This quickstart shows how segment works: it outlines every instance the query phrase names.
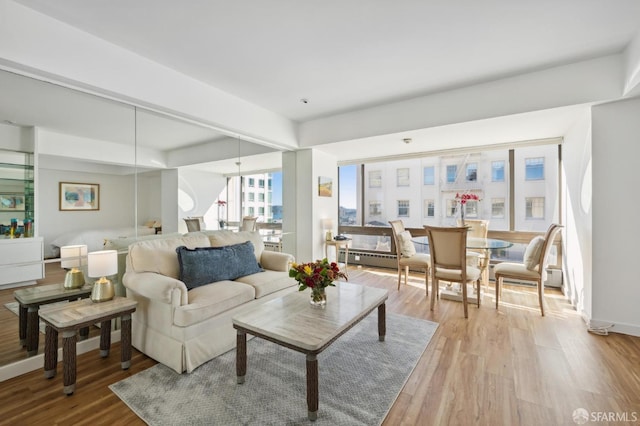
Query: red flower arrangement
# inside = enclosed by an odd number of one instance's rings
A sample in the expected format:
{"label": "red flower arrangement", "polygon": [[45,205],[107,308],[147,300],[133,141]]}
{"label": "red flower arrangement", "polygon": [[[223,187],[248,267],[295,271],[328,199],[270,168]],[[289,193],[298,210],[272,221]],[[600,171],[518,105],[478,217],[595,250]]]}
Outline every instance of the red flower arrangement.
{"label": "red flower arrangement", "polygon": [[325,288],[329,286],[336,286],[333,282],[339,278],[347,279],[346,275],[339,270],[337,263],[333,262],[329,263],[325,257],[324,259],[302,264],[293,263],[289,271],[289,277],[295,278],[299,285],[299,292],[309,288],[316,290]]}
{"label": "red flower arrangement", "polygon": [[456,193],[455,199],[459,201],[462,204],[466,204],[467,201],[470,200],[480,201],[481,200],[479,196],[475,194],[468,193],[462,194]]}
{"label": "red flower arrangement", "polygon": [[222,200],[218,200],[217,202],[216,200],[216,204],[219,206],[224,206],[226,205],[226,201]]}

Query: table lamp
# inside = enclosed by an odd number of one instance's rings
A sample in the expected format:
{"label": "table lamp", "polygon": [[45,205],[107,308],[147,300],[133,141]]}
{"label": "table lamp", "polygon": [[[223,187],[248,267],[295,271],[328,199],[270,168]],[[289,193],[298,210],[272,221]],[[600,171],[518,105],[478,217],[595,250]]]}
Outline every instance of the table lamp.
{"label": "table lamp", "polygon": [[85,283],[84,274],[79,268],[84,265],[86,265],[87,247],[86,245],[73,245],[69,246],[64,246],[60,248],[61,268],[70,269],[65,276],[64,288],[69,289],[81,288]]}
{"label": "table lamp", "polygon": [[333,226],[333,220],[330,218],[325,218],[323,219],[322,220],[322,226],[324,231],[325,229],[325,238],[328,242],[329,241],[333,239],[333,232],[332,234]]}
{"label": "table lamp", "polygon": [[105,277],[116,274],[118,270],[117,257],[117,250],[104,250],[88,253],[88,272],[89,276],[95,278],[100,277],[94,284],[91,296],[92,302],[103,302],[113,299],[115,294],[114,287],[111,281]]}

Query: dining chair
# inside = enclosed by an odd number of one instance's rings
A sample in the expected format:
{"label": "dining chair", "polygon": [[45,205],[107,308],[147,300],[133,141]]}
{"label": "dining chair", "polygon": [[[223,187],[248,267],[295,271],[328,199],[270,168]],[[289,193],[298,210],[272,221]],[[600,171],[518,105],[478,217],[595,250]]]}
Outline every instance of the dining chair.
{"label": "dining chair", "polygon": [[496,265],[494,271],[496,282],[496,310],[498,307],[504,278],[509,278],[518,280],[536,282],[541,315],[544,316],[544,305],[543,301],[544,289],[544,282],[547,277],[547,270],[549,253],[557,234],[561,229],[563,225],[555,224],[551,224],[544,237],[540,236],[534,237],[527,246],[522,263],[508,262],[503,262]]}
{"label": "dining chair", "polygon": [[186,222],[188,232],[195,232],[200,231],[206,229],[206,227],[204,223],[204,220],[202,216],[197,216],[199,217],[192,217],[184,218],[185,224]]}
{"label": "dining chair", "polygon": [[[482,282],[487,290],[488,287],[489,275],[488,267],[490,260],[490,253],[488,249],[467,249],[468,260],[476,256],[477,264],[480,268]],[[488,235],[489,220],[473,219],[465,219],[464,223],[468,228],[467,238],[482,238],[486,239]],[[460,219],[458,219],[457,223],[459,227],[463,226]]]}
{"label": "dining chair", "polygon": [[400,220],[389,221],[391,228],[396,251],[398,274],[398,291],[400,290],[400,286],[402,271],[404,271],[404,282],[406,287],[407,279],[410,267],[415,268],[425,269],[425,284],[426,294],[428,297],[428,281],[431,259],[428,254],[420,253],[416,253],[414,244],[411,240],[411,235],[409,231],[405,229],[403,222]]}
{"label": "dining chair", "polygon": [[245,216],[242,218],[241,231],[256,231],[257,225],[257,221],[258,217],[249,216]]}
{"label": "dining chair", "polygon": [[436,299],[439,295],[439,280],[460,283],[462,290],[462,298],[464,317],[468,319],[467,294],[467,283],[476,283],[477,301],[477,306],[480,307],[481,296],[480,291],[480,269],[467,264],[467,248],[466,250],[468,227],[439,227],[425,226],[428,238],[431,257],[431,270],[432,288],[430,308],[433,312]]}

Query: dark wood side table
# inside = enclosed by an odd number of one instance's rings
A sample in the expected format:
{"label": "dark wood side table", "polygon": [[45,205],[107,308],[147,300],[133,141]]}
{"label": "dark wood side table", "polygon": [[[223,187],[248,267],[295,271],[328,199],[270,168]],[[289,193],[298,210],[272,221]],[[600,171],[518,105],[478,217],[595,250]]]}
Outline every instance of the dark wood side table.
{"label": "dark wood side table", "polygon": [[[71,301],[79,299],[89,298],[92,290],[92,285],[86,285],[80,288],[74,289],[66,289],[62,283],[56,284],[44,285],[21,289],[14,292],[14,297],[19,304],[19,331],[20,343],[24,346],[26,345],[28,356],[36,355],[38,351],[39,339],[39,328],[38,313],[40,306],[61,301]],[[88,335],[88,327],[84,330],[81,330],[81,337],[85,339]]]}
{"label": "dark wood side table", "polygon": [[131,315],[136,309],[138,301],[117,296],[113,299],[105,302],[95,303],[88,299],[85,299],[70,303],[65,306],[58,306],[40,309],[40,317],[46,325],[44,364],[44,372],[45,378],[53,378],[57,373],[58,349],[58,333],[62,332],[63,344],[63,392],[69,396],[75,391],[76,375],[76,355],[77,331],[96,323],[101,323],[100,356],[104,358],[109,355],[111,340],[111,320],[121,316],[121,367],[125,370],[129,368],[131,363]]}

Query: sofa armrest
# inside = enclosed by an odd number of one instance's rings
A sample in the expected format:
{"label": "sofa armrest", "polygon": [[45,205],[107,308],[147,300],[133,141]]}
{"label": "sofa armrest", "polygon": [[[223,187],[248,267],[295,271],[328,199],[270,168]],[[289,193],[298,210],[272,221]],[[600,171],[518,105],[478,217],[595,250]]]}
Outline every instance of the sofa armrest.
{"label": "sofa armrest", "polygon": [[146,272],[138,273],[129,271],[124,274],[123,283],[125,287],[144,297],[164,303],[180,306],[188,304],[188,295],[186,285],[181,281],[161,274],[150,272]]}
{"label": "sofa armrest", "polygon": [[286,272],[289,270],[290,264],[296,260],[292,254],[264,250],[262,253],[260,263],[263,268],[269,270]]}

